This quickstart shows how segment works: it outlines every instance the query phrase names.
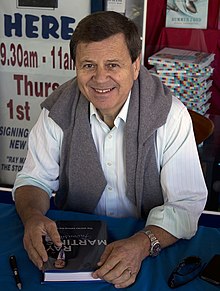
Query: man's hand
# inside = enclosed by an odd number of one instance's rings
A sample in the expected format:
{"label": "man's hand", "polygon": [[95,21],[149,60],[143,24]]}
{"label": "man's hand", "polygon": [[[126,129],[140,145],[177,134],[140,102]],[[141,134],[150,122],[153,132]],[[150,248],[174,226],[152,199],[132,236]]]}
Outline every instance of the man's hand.
{"label": "man's hand", "polygon": [[100,268],[93,273],[93,278],[100,278],[111,283],[115,285],[116,288],[123,288],[127,287],[135,282],[136,278],[141,266],[142,260],[149,255],[150,243],[149,239],[143,233],[138,233],[133,236],[127,239],[116,241],[108,245],[100,259],[98,265]]}
{"label": "man's hand", "polygon": [[23,241],[24,243],[24,247],[27,252],[29,257],[37,267],[41,270],[43,266],[43,263],[47,261],[48,260],[48,256],[43,243],[42,236],[46,235],[47,234],[57,246],[62,246],[62,242],[61,242],[59,234],[57,230],[56,223],[45,216],[41,215],[34,215],[26,221]]}
{"label": "man's hand", "polygon": [[23,237],[24,246],[30,258],[36,266],[41,270],[43,266],[43,262],[47,261],[48,257],[45,248],[44,248],[42,236],[47,234],[58,247],[62,246],[59,234],[55,222],[46,217],[45,215],[48,210],[50,206],[50,199],[47,193],[43,190],[37,187],[29,185],[25,185],[27,186],[22,186],[16,189],[15,194],[15,201],[16,209],[24,225],[24,239]]}

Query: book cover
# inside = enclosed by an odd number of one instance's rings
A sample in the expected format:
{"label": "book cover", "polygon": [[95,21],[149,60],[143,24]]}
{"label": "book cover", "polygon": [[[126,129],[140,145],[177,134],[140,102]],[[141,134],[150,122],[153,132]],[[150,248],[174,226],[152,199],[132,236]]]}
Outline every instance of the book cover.
{"label": "book cover", "polygon": [[213,81],[212,80],[204,81],[200,83],[192,82],[182,82],[174,81],[171,82],[167,80],[163,81],[162,82],[167,86],[173,88],[178,88],[179,91],[184,90],[201,90],[203,91],[209,89],[211,86]]}
{"label": "book cover", "polygon": [[167,0],[166,15],[166,27],[181,28],[192,28],[205,29],[207,28],[208,10],[208,0]]}
{"label": "book cover", "polygon": [[214,59],[215,54],[197,51],[188,50],[172,48],[165,47],[159,51],[148,58],[148,61],[150,65],[161,65],[171,67],[169,66],[174,66],[178,69],[191,68],[192,70],[197,69],[202,69],[211,64]]}
{"label": "book cover", "polygon": [[168,74],[170,75],[164,74],[166,75],[160,74],[153,73],[153,74],[158,76],[162,82],[165,82],[173,84],[179,84],[184,86],[185,84],[187,87],[188,83],[190,85],[198,84],[199,85],[205,81],[208,81],[210,77],[210,76],[205,75],[201,76],[189,76],[186,74],[178,75],[174,75]]}
{"label": "book cover", "polygon": [[158,69],[156,65],[155,67],[155,72],[160,76],[173,78],[184,79],[191,79],[195,81],[201,81],[201,79],[204,80],[210,78],[213,73],[214,70],[215,69],[210,66],[208,66],[205,68],[198,71],[199,70],[193,71],[186,70],[180,71],[182,70],[176,70],[172,68],[165,68],[159,67]]}
{"label": "book cover", "polygon": [[209,90],[212,85],[212,80],[209,80],[207,83],[205,88],[201,87],[202,88],[194,88],[190,89],[178,86],[173,86],[170,84],[166,84],[166,85],[172,92],[176,94],[177,93],[183,94],[187,96],[193,95],[198,96],[200,96]]}
{"label": "book cover", "polygon": [[202,103],[204,103],[210,99],[211,97],[211,93],[210,93],[211,91],[209,90],[202,92],[199,94],[192,94],[188,92],[178,92],[174,90],[169,89],[174,93],[174,95],[177,97],[182,101],[182,100],[191,101],[195,101],[195,102],[199,100],[203,100],[204,102]]}
{"label": "book cover", "polygon": [[184,85],[197,83],[197,84],[203,83],[201,82],[205,81],[209,79],[205,76],[197,77],[198,76],[187,77],[189,78],[182,76],[168,76],[158,75],[162,82],[175,83]]}
{"label": "book cover", "polygon": [[56,221],[57,227],[63,244],[62,247],[57,247],[51,240],[49,236],[45,236],[43,241],[49,257],[48,261],[44,264],[43,273],[43,282],[60,281],[66,282],[71,281],[83,281],[100,280],[92,278],[91,273],[97,268],[97,264],[107,244],[107,227],[105,221],[95,220],[93,221]]}
{"label": "book cover", "polygon": [[178,65],[166,64],[160,64],[154,66],[158,74],[169,75],[181,76],[185,74],[189,77],[192,76],[204,76],[206,75],[207,77],[211,76],[212,73],[213,75],[214,68],[210,66],[207,66],[201,69],[195,68],[190,68],[184,67],[186,68],[181,67],[181,65],[179,69]]}
{"label": "book cover", "polygon": [[209,92],[206,92],[199,96],[184,96],[181,94],[175,96],[177,97],[183,102],[188,102],[190,104],[204,104],[208,102],[208,101],[211,97],[212,96],[212,92],[211,91],[207,91]]}
{"label": "book cover", "polygon": [[212,103],[205,103],[198,107],[199,106],[194,106],[187,104],[185,104],[186,106],[187,107],[198,113],[202,115],[205,115],[209,109],[211,104]]}

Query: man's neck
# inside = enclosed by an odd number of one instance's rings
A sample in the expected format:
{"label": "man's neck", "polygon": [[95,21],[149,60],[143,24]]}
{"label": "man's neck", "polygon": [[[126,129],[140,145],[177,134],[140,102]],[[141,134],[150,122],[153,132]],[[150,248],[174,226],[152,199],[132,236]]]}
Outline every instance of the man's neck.
{"label": "man's neck", "polygon": [[115,116],[116,115],[101,114],[99,110],[97,110],[98,113],[101,119],[107,124],[110,129],[112,129],[114,126],[114,121],[117,115]]}

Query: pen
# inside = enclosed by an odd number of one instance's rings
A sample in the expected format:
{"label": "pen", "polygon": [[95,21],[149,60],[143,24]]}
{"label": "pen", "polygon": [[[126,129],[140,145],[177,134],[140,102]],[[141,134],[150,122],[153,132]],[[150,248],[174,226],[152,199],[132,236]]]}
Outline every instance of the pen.
{"label": "pen", "polygon": [[10,265],[13,272],[16,284],[19,290],[21,290],[22,286],[18,271],[16,259],[17,258],[13,255],[11,255],[9,259]]}

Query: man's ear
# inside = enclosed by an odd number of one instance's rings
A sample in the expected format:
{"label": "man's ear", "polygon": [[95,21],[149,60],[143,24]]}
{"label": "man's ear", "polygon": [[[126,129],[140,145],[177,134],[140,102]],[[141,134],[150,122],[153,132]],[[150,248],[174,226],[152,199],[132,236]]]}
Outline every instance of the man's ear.
{"label": "man's ear", "polygon": [[141,61],[141,53],[133,63],[132,66],[133,66],[134,74],[134,79],[135,81],[138,77],[140,69]]}

